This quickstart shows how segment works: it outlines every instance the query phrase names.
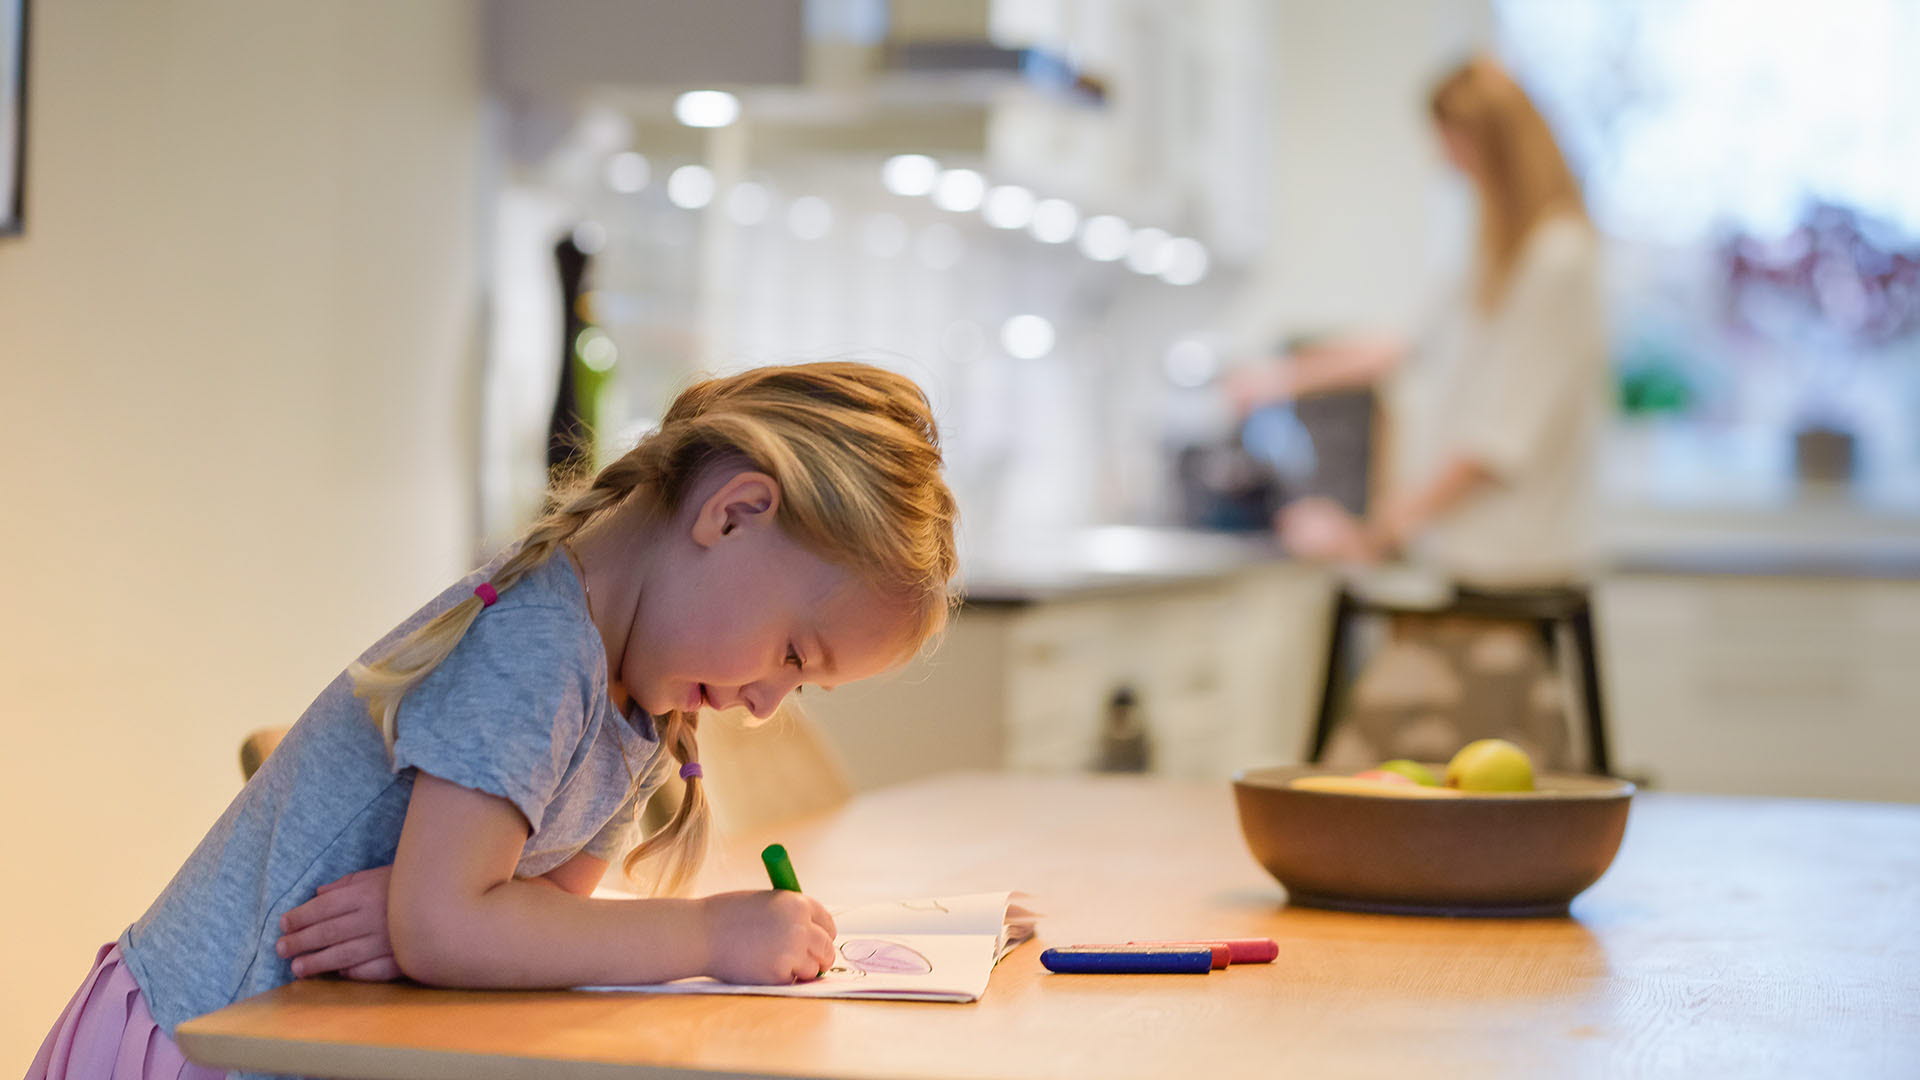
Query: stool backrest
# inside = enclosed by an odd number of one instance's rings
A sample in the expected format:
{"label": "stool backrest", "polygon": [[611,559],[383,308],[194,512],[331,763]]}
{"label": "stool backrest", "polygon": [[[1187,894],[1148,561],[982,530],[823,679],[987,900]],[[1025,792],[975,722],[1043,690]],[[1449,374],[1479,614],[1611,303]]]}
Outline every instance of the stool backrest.
{"label": "stool backrest", "polygon": [[249,733],[242,742],[239,749],[239,758],[243,781],[250,780],[290,730],[289,726],[261,728]]}

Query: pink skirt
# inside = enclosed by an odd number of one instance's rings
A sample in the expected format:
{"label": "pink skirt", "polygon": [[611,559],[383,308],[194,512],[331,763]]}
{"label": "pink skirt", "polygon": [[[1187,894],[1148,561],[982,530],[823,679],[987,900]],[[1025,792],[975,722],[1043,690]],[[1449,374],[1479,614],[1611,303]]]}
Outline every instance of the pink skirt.
{"label": "pink skirt", "polygon": [[102,946],[93,967],[45,1039],[26,1075],[26,1080],[224,1080],[226,1072],[187,1062],[175,1042],[157,1025],[136,982],[123,962],[117,942]]}

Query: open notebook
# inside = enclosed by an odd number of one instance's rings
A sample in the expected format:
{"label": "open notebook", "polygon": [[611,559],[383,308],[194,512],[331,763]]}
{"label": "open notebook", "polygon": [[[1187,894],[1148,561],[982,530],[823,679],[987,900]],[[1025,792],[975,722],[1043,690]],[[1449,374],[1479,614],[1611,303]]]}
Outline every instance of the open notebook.
{"label": "open notebook", "polygon": [[815,981],[791,985],[758,986],[729,984],[702,977],[649,985],[580,987],[584,990],[671,993],[772,995],[776,996],[970,1002],[981,998],[998,959],[1033,935],[1034,914],[1015,902],[1019,893],[999,892],[872,904],[831,911],[838,931],[836,964]]}

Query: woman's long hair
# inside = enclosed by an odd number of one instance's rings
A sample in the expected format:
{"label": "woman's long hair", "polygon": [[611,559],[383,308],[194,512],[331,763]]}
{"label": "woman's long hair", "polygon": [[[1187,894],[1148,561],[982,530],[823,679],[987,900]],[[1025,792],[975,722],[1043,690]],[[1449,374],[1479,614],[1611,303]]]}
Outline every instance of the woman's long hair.
{"label": "woman's long hair", "polygon": [[[532,526],[490,581],[502,593],[559,551],[563,542],[630,498],[642,501],[651,522],[672,517],[706,469],[733,463],[767,473],[780,484],[779,523],[796,541],[823,558],[918,606],[918,643],[939,633],[954,603],[947,587],[957,568],[954,500],[939,471],[942,463],[937,431],[927,398],[910,379],[870,365],[840,361],[758,369],[694,384],[679,395],[655,431]],[[467,597],[414,631],[375,662],[351,668],[356,694],[364,699],[391,752],[404,696],[452,652],[484,607],[479,597]],[[694,876],[707,848],[710,812],[700,781],[689,779],[685,797],[667,825],[628,854],[622,868],[637,880],[641,862],[660,855],[659,892],[681,892]],[[660,736],[674,762],[697,762],[696,713],[675,711],[665,717]],[[634,780],[651,783],[670,766],[664,755],[652,776]]]}
{"label": "woman's long hair", "polygon": [[1500,303],[1529,234],[1548,217],[1567,215],[1587,218],[1580,188],[1547,124],[1518,83],[1491,58],[1474,57],[1441,79],[1431,91],[1429,104],[1432,120],[1444,130],[1467,140],[1473,160],[1472,175],[1480,204],[1475,299],[1482,312],[1490,312]]}

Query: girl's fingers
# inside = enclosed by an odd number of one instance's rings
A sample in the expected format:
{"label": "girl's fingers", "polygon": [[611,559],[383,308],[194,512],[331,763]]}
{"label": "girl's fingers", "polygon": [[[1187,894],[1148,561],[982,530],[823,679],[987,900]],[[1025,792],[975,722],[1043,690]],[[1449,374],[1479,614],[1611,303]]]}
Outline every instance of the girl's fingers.
{"label": "girl's fingers", "polygon": [[348,978],[360,981],[391,981],[399,978],[401,974],[395,960],[389,953],[342,970],[341,974]]}
{"label": "girl's fingers", "polygon": [[316,888],[316,894],[322,894],[352,884],[365,871],[357,871],[332,881],[321,885]]}
{"label": "girl's fingers", "polygon": [[832,916],[824,906],[816,904],[812,914],[812,921],[824,931],[830,941],[837,936],[837,928]]}
{"label": "girl's fingers", "polygon": [[386,943],[370,935],[354,938],[296,958],[293,964],[294,975],[303,978],[334,971],[340,971],[378,959],[386,950]]}
{"label": "girl's fingers", "polygon": [[387,869],[383,867],[375,867],[354,872],[318,887],[316,893],[325,893],[349,885],[363,882]]}
{"label": "girl's fingers", "polygon": [[281,917],[280,926],[283,933],[289,933],[345,914],[361,906],[352,893],[340,892],[330,892],[316,897],[290,910]]}
{"label": "girl's fingers", "polygon": [[276,943],[276,951],[281,957],[290,958],[310,953],[347,941],[372,934],[375,928],[367,925],[371,920],[357,919],[350,914],[311,925],[283,936]]}

